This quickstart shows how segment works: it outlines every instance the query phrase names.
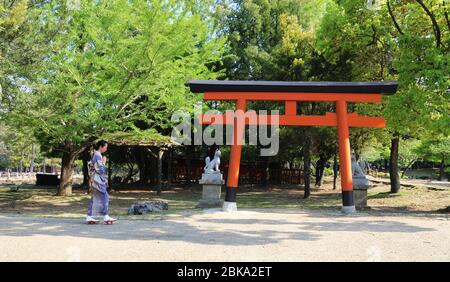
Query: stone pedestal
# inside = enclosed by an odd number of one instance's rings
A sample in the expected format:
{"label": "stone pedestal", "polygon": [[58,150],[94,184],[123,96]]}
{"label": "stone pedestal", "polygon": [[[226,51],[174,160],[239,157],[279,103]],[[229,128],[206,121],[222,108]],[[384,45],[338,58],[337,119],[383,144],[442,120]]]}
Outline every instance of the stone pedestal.
{"label": "stone pedestal", "polygon": [[367,208],[367,191],[369,187],[369,180],[364,176],[362,177],[354,177],[353,180],[354,200],[355,206],[358,210],[359,209]]}
{"label": "stone pedestal", "polygon": [[355,206],[342,206],[341,211],[343,214],[348,215],[354,214],[356,211]]}
{"label": "stone pedestal", "polygon": [[199,208],[213,208],[222,207],[223,202],[221,199],[221,187],[224,183],[223,176],[220,172],[215,172],[217,173],[202,174],[202,177],[199,183],[202,184],[202,198],[196,207]]}
{"label": "stone pedestal", "polygon": [[237,206],[236,202],[226,202],[226,200],[223,204],[222,209],[224,212],[236,212],[237,210]]}

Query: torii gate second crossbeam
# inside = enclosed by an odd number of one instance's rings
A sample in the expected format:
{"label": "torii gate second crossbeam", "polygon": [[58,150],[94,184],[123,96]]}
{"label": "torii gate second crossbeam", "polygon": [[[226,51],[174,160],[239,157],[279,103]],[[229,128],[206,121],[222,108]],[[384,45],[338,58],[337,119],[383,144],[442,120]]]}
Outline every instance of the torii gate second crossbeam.
{"label": "torii gate second crossbeam", "polygon": [[[277,117],[280,125],[297,126],[336,126],[338,130],[338,138],[342,197],[343,205],[341,210],[345,213],[355,212],[353,194],[351,156],[349,136],[349,127],[368,127],[381,128],[385,127],[385,119],[381,117],[365,117],[354,113],[348,114],[347,103],[362,102],[371,103],[382,102],[382,95],[392,95],[397,91],[398,85],[397,81],[375,82],[282,82],[260,81],[217,81],[191,80],[188,84],[193,93],[204,93],[204,100],[225,101],[235,101],[236,105],[235,110],[246,111],[246,101],[285,101],[285,114]],[[236,194],[238,183],[242,146],[236,141],[243,138],[245,123],[250,121],[241,121],[236,118],[228,121],[224,115],[221,120],[225,123],[233,125],[234,142],[231,148],[224,209],[236,207]],[[336,113],[327,113],[323,116],[297,115],[297,102],[334,102],[336,106]],[[271,123],[271,116],[264,117],[258,116],[257,123]],[[215,118],[213,116],[202,115],[201,123],[207,123]]]}

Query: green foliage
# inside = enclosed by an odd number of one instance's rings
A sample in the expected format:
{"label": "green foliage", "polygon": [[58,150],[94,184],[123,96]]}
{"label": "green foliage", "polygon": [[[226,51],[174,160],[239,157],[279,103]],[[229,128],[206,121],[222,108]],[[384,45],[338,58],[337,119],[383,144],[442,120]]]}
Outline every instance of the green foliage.
{"label": "green foliage", "polygon": [[[189,92],[184,84],[190,79],[242,79],[295,81],[300,80],[358,81],[399,80],[400,88],[396,95],[384,98],[383,104],[349,104],[349,111],[371,116],[387,116],[387,129],[351,129],[351,144],[357,154],[372,161],[389,157],[388,147],[392,136],[401,135],[400,166],[406,166],[417,157],[435,161],[448,160],[448,142],[450,118],[450,97],[446,91],[450,88],[450,31],[448,17],[449,3],[441,0],[398,0],[382,1],[378,9],[368,6],[366,0],[170,0],[164,1],[148,0],[102,0],[98,1],[80,0],[81,6],[76,7],[65,1],[49,0],[7,0],[0,3],[0,73],[1,96],[0,119],[15,131],[4,133],[4,144],[14,142],[11,158],[2,162],[6,165],[28,160],[15,157],[29,153],[27,148],[36,138],[43,150],[56,157],[56,150],[78,154],[87,142],[99,137],[126,142],[166,142],[171,129],[170,118],[174,110],[185,109],[191,112],[193,102],[200,100],[198,95]],[[313,160],[331,157],[336,150],[336,131],[329,128],[290,128],[281,128],[281,152],[277,160],[295,160],[302,156],[306,135],[312,138]],[[299,103],[298,114],[323,114],[334,111],[333,103]],[[249,103],[250,109],[284,109],[281,103]],[[258,148],[246,148],[246,157],[253,158]],[[210,103],[213,108],[230,108],[228,103]]]}
{"label": "green foliage", "polygon": [[[387,129],[390,134],[399,134],[407,139],[411,136],[426,139],[430,136],[449,136],[450,98],[446,91],[450,85],[449,73],[450,65],[449,47],[450,33],[445,13],[449,8],[447,1],[429,1],[423,2],[430,14],[421,6],[420,1],[392,1],[382,2],[378,9],[371,9],[365,5],[365,1],[344,1],[330,2],[315,36],[317,50],[332,67],[348,73],[346,80],[380,80],[395,79],[400,81],[399,93],[391,97],[385,97],[382,106],[359,104],[353,109],[360,113],[370,115],[384,115],[387,119]],[[389,136],[379,130],[351,129],[352,145],[356,151],[360,150],[363,142],[370,147],[385,143]],[[405,141],[405,149],[400,148],[400,157],[402,160],[402,150],[411,152],[408,141]],[[375,155],[387,156],[381,151],[370,157],[376,159]],[[438,29],[440,37],[439,42],[436,34]],[[400,160],[400,163],[408,162]]]}
{"label": "green foliage", "polygon": [[360,158],[367,161],[372,162],[381,161],[389,158],[389,151],[387,146],[379,143],[374,145],[367,147],[361,151],[361,155]]}
{"label": "green foliage", "polygon": [[308,62],[312,54],[312,44],[313,34],[325,4],[330,1],[319,0],[311,1],[286,0],[272,1],[237,0],[235,1],[223,1],[219,21],[223,33],[229,36],[230,50],[227,55],[225,62],[228,77],[234,79],[297,80],[308,80]]}
{"label": "green foliage", "polygon": [[[24,132],[15,130],[12,128],[2,125],[0,128],[0,165],[3,169],[20,168],[24,169],[25,167],[29,167],[34,161],[34,164],[39,163],[42,159],[39,148],[36,144],[38,143],[29,132]],[[33,150],[33,145],[34,147],[34,153]]]}
{"label": "green foliage", "polygon": [[131,145],[139,145],[139,144],[143,145],[152,144],[168,144],[171,142],[170,137],[162,135],[153,129],[146,130],[138,130],[123,132],[124,131],[104,134],[101,139],[105,139],[109,142],[120,144]]}
{"label": "green foliage", "polygon": [[19,92],[14,98],[9,108],[8,117],[10,122],[31,128],[37,137],[47,148],[68,151],[75,151],[90,138],[113,132],[154,128],[162,134],[169,133],[170,117],[174,110],[190,107],[199,98],[187,90],[184,83],[191,78],[217,79],[218,73],[210,69],[208,65],[219,61],[223,51],[224,39],[211,36],[210,25],[212,21],[201,17],[207,13],[207,7],[202,10],[203,14],[196,13],[193,1],[127,1],[123,0],[105,1],[92,1],[84,0],[78,9],[70,9],[56,1],[44,6],[40,17],[49,22],[58,22],[59,32],[48,45],[45,61],[34,81],[28,81],[28,91]]}
{"label": "green foliage", "polygon": [[[220,13],[219,24],[222,33],[229,37],[229,49],[224,60],[228,79],[259,80],[274,80],[291,81],[321,79],[324,77],[319,72],[324,68],[319,65],[322,61],[318,60],[314,49],[314,33],[320,21],[326,5],[329,1],[320,0],[308,1],[288,0],[268,1],[246,0],[238,0],[234,1],[224,1],[219,8]],[[283,161],[293,161],[301,157],[304,143],[305,131],[290,127],[280,129],[280,154],[273,159]],[[318,140],[323,140],[322,147],[323,152],[336,150],[335,139],[328,138],[336,132],[323,129],[309,129],[307,134],[316,136]],[[298,109],[306,114],[323,113],[331,109],[329,104],[313,105],[309,103],[301,103]],[[254,110],[277,110],[284,111],[284,105],[280,103],[266,102],[251,102],[248,107]],[[245,156],[258,153],[252,148],[246,148]],[[317,141],[317,148],[321,147]],[[328,137],[319,139],[324,136]]]}
{"label": "green foliage", "polygon": [[28,0],[21,0],[19,1],[3,1],[0,5],[0,12],[1,16],[0,21],[0,32],[10,35],[18,31],[21,25],[25,22],[27,13]]}
{"label": "green foliage", "polygon": [[355,80],[383,80],[392,78],[392,58],[395,54],[395,43],[390,35],[391,27],[386,23],[387,13],[385,9],[373,10],[368,7],[366,1],[336,1],[328,4],[327,11],[322,20],[315,37],[317,51],[324,56],[327,61],[334,65],[347,70],[351,67],[351,77],[346,79]]}
{"label": "green foliage", "polygon": [[399,166],[405,168],[407,168],[412,165],[415,161],[419,159],[419,157],[417,153],[417,150],[421,144],[421,141],[416,139],[406,139],[408,140],[403,140],[402,145],[399,149]]}
{"label": "green foliage", "polygon": [[[449,71],[450,67],[450,31],[443,12],[449,9],[448,2],[432,0],[426,2],[426,7],[430,11],[431,16],[419,5],[419,1],[400,1],[396,4],[392,3],[392,14],[400,29],[394,35],[398,42],[399,55],[395,63],[401,87],[399,93],[388,100],[386,114],[390,117],[389,126],[392,130],[404,134],[410,134],[426,136],[437,134],[449,135],[450,96],[444,92],[450,87]],[[436,30],[439,30],[439,41],[436,35]],[[432,23],[432,18],[436,21],[436,25]]]}
{"label": "green foliage", "polygon": [[450,165],[450,137],[444,137],[446,138],[440,137],[442,138],[431,139],[433,140],[427,140],[421,143],[420,146],[415,149],[416,154],[424,159],[431,160],[435,162],[444,162],[444,165]]}

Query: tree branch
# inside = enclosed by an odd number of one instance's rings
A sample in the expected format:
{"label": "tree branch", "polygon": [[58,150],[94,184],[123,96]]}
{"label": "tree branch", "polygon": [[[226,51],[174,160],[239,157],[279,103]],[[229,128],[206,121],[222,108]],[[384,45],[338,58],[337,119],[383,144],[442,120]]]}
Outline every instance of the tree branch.
{"label": "tree branch", "polygon": [[87,148],[91,145],[92,145],[93,141],[95,141],[95,138],[93,137],[89,137],[78,149],[74,151],[74,155],[77,156],[80,154]]}
{"label": "tree branch", "polygon": [[404,35],[404,34],[396,20],[390,5],[390,1],[388,0],[387,1],[387,5],[389,13],[390,16],[398,32],[402,35]]}
{"label": "tree branch", "polygon": [[429,10],[423,2],[422,0],[416,0],[416,2],[420,4],[423,9],[430,18],[431,19],[434,32],[436,40],[436,44],[437,48],[440,48],[441,44],[441,32],[438,24],[433,13]]}
{"label": "tree branch", "polygon": [[442,4],[443,4],[444,14],[444,16],[446,20],[447,26],[450,32],[450,22],[448,13],[446,9],[445,0],[444,0]]}

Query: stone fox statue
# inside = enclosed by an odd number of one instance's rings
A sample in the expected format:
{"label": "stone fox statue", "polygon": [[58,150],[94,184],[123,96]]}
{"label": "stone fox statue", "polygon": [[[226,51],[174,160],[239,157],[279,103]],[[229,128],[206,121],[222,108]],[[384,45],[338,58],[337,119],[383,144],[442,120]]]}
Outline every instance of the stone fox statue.
{"label": "stone fox statue", "polygon": [[207,157],[205,161],[206,163],[206,165],[204,169],[205,173],[208,174],[213,173],[220,172],[219,167],[220,163],[220,159],[221,153],[219,149],[218,149],[215,151],[214,158],[211,162],[210,157]]}
{"label": "stone fox statue", "polygon": [[356,160],[356,159],[354,155],[351,156],[352,164],[352,176],[357,177],[364,177],[365,175],[365,174],[360,166]]}

